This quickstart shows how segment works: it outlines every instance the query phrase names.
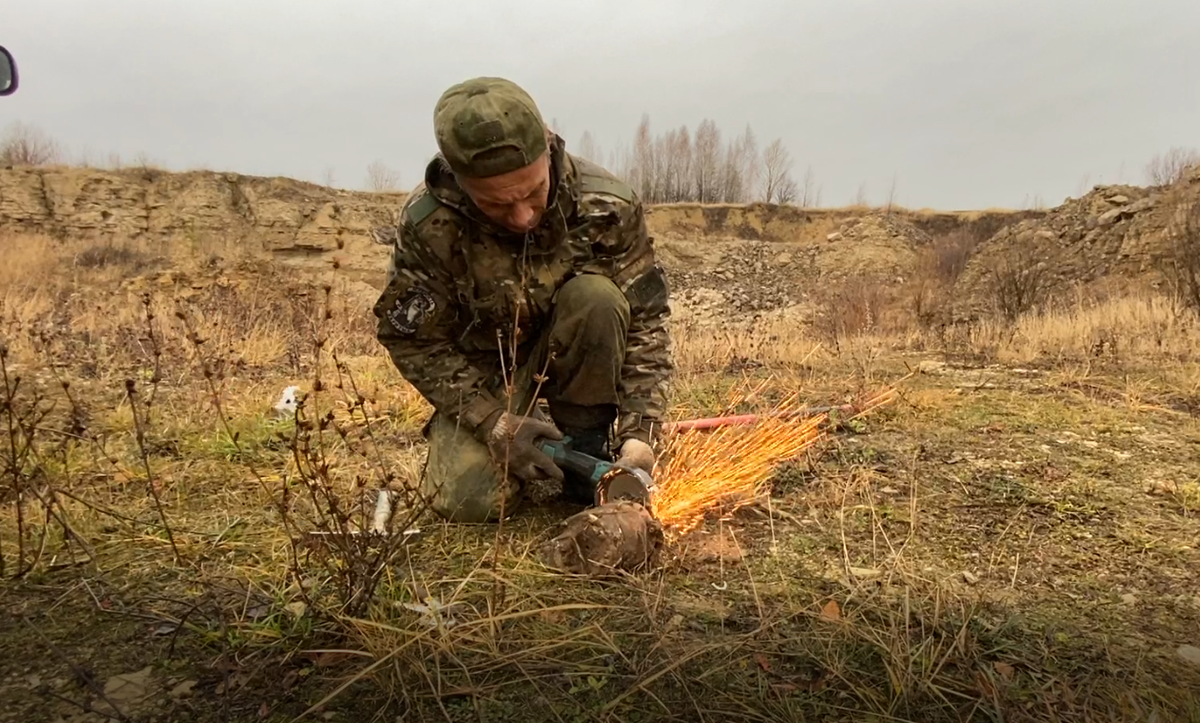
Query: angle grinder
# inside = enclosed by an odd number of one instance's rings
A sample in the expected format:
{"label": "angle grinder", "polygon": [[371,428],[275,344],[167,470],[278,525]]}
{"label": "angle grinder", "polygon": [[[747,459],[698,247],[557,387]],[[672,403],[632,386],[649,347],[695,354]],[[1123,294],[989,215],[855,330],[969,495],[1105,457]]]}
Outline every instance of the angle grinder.
{"label": "angle grinder", "polygon": [[643,470],[604,460],[572,449],[570,436],[554,441],[543,439],[539,440],[539,447],[564,471],[587,479],[595,491],[594,505],[599,506],[622,499],[634,501],[648,508],[655,488],[652,477]]}

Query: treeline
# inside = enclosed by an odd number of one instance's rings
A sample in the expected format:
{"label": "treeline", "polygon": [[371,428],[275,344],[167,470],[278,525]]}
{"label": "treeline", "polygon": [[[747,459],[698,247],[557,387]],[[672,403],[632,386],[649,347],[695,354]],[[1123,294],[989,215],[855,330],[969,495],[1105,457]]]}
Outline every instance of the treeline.
{"label": "treeline", "polygon": [[645,202],[652,203],[691,202],[710,203],[743,203],[757,201],[814,207],[820,205],[820,193],[810,168],[799,183],[793,176],[793,159],[781,139],[777,138],[760,149],[757,137],[749,125],[738,135],[727,138],[711,119],[703,120],[693,132],[686,125],[652,134],[649,116],[643,115],[632,142],[610,149],[606,155],[592,134],[586,130],[570,150],[575,154],[601,164],[633,185]]}

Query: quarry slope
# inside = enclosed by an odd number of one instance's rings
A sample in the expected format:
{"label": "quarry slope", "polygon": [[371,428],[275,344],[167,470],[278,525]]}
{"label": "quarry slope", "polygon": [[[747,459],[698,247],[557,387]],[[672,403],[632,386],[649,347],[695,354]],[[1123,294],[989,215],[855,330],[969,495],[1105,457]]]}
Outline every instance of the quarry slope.
{"label": "quarry slope", "polygon": [[1127,185],[1096,186],[1081,198],[1070,198],[1040,217],[1019,221],[1001,229],[977,248],[954,287],[955,313],[962,320],[989,312],[989,301],[996,295],[988,288],[1002,278],[1024,273],[1051,294],[1077,287],[1100,287],[1134,283],[1160,284],[1163,265],[1169,258],[1173,234],[1180,231],[1186,212],[1200,201],[1200,166],[1185,178],[1168,186],[1142,187]]}
{"label": "quarry slope", "polygon": [[[112,171],[75,167],[23,168],[0,169],[0,232],[45,234],[62,238],[147,238],[171,242],[213,237],[260,246],[299,269],[323,268],[336,250],[342,266],[367,300],[382,284],[386,249],[373,241],[370,229],[390,222],[406,195],[338,190],[292,179],[203,171],[176,173],[141,168]],[[964,229],[986,238],[1019,221],[1024,229],[1035,228],[1045,213],[1034,211],[942,212],[853,208],[811,210],[764,204],[732,205],[659,205],[648,210],[648,223],[676,292],[676,309],[681,317],[719,318],[736,311],[739,318],[759,313],[806,312],[814,291],[852,275],[866,275],[885,285],[902,284],[913,272],[917,251],[934,236]]]}

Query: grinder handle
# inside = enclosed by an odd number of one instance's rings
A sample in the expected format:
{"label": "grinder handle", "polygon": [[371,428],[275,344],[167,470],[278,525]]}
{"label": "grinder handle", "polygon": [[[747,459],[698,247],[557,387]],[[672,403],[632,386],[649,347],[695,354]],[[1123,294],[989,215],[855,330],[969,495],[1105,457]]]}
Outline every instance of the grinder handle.
{"label": "grinder handle", "polygon": [[539,448],[550,457],[555,464],[562,470],[588,479],[594,484],[612,467],[611,463],[571,449],[569,437],[565,437],[561,440],[548,440],[543,438],[538,441]]}

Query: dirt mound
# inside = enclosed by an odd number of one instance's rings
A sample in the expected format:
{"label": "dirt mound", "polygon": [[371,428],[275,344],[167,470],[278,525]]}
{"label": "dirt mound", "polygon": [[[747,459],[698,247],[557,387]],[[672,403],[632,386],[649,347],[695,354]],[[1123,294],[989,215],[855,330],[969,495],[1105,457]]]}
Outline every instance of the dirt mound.
{"label": "dirt mound", "polygon": [[63,167],[59,168],[14,168],[0,171],[0,231],[47,234],[59,238],[118,238],[195,239],[206,235],[261,242],[264,248],[285,257],[321,256],[342,246],[342,256],[350,269],[366,272],[380,267],[380,247],[371,240],[370,228],[389,220],[406,194],[341,191],[288,178],[248,176],[234,173],[197,172],[175,173],[143,169],[105,170]]}
{"label": "dirt mound", "polygon": [[[737,222],[731,230],[772,228],[769,241],[720,236],[711,226],[703,236],[684,236],[676,224],[657,237],[657,244],[674,289],[676,316],[692,320],[728,323],[730,314],[747,319],[761,314],[792,313],[807,314],[811,309],[813,296],[820,296],[822,288],[854,277],[867,278],[884,285],[901,284],[914,268],[919,246],[930,242],[930,236],[902,216],[876,212],[841,217],[823,213],[818,220],[794,223],[791,237],[782,236],[783,226],[742,211],[731,214]],[[663,222],[661,211],[654,211],[657,223]]]}
{"label": "dirt mound", "polygon": [[[59,238],[118,238],[190,241],[207,237],[258,244],[300,269],[326,268],[333,251],[365,300],[383,284],[387,250],[372,239],[371,229],[392,220],[406,194],[342,191],[295,180],[203,171],[176,173],[146,169],[107,170],[58,167],[0,169],[0,231],[47,234]],[[756,203],[743,205],[670,204],[650,207],[646,218],[676,292],[677,313],[725,323],[732,317],[808,309],[810,294],[819,294],[822,285],[864,275],[888,285],[910,277],[918,249],[936,235],[968,224],[986,224],[989,229],[1022,217],[1008,212],[944,213],[898,209],[888,213],[864,208],[810,209]]]}
{"label": "dirt mound", "polygon": [[808,288],[797,281],[803,275],[803,260],[790,245],[771,242],[739,240],[715,240],[700,243],[661,238],[657,243],[659,256],[667,271],[673,294],[673,310],[677,318],[713,319],[728,322],[730,314],[737,316],[791,308],[803,305],[808,299]]}
{"label": "dirt mound", "polygon": [[1168,230],[1174,227],[1183,208],[1200,201],[1200,167],[1188,179],[1172,186],[1144,187],[1121,185],[1097,186],[1082,198],[1070,199],[1041,217],[1024,221],[1003,228],[978,247],[954,288],[955,316],[963,320],[994,310],[1000,295],[1014,292],[1018,283],[1024,283],[1026,296],[1037,297],[1071,287],[1136,280],[1154,282],[1169,244]]}
{"label": "dirt mound", "polygon": [[901,281],[910,274],[915,263],[918,249],[932,241],[931,236],[901,216],[882,213],[872,213],[861,217],[848,219],[840,225],[837,231],[827,237],[827,243],[818,248],[812,259],[824,277],[843,278],[850,276],[873,276]]}

